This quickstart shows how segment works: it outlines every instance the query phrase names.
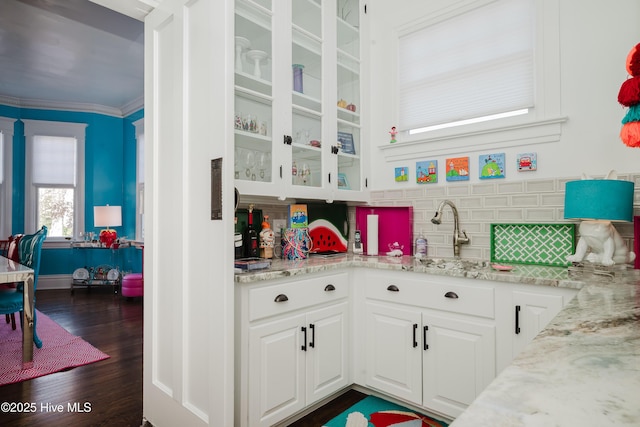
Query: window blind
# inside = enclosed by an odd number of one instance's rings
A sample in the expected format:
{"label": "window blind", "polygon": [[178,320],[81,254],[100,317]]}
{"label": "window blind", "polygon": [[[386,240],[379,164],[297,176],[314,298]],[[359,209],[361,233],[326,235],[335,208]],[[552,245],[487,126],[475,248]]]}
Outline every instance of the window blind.
{"label": "window blind", "polygon": [[468,12],[400,37],[398,57],[399,116],[399,130],[407,130],[533,107],[534,73],[534,25],[535,17],[533,0],[499,0]]}
{"label": "window blind", "polygon": [[44,184],[57,185],[76,185],[76,147],[77,143],[76,138],[44,136],[35,135],[33,138],[33,153],[32,176],[33,184],[40,185]]}

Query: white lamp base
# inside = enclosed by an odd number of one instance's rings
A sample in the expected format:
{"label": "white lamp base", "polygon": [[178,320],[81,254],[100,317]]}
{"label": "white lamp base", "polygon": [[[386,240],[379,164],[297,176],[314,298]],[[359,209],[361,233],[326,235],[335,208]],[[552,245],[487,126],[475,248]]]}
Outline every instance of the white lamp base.
{"label": "white lamp base", "polygon": [[634,261],[636,256],[634,252],[630,251],[622,238],[610,221],[596,220],[590,220],[581,222],[579,229],[580,238],[577,245],[575,254],[567,257],[568,262],[582,262],[585,258],[589,262],[609,266],[616,264],[626,263],[630,263]]}

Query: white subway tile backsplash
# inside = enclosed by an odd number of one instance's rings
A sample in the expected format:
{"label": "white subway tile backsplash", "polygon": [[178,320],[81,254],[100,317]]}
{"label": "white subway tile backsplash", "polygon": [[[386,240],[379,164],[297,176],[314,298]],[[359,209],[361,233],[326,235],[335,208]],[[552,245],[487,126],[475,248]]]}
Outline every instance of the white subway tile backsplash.
{"label": "white subway tile backsplash", "polygon": [[536,180],[532,181],[525,181],[525,191],[529,193],[553,192],[557,191],[556,186],[556,180]]}
{"label": "white subway tile backsplash", "polygon": [[469,194],[470,194],[470,186],[467,184],[463,184],[455,183],[457,184],[446,185],[445,190],[446,188],[446,194],[449,196],[465,196]]}
{"label": "white subway tile backsplash", "polygon": [[523,193],[524,191],[524,186],[523,182],[510,182],[506,183],[502,183],[498,184],[498,193],[500,194],[511,193]]}
{"label": "white subway tile backsplash", "polygon": [[496,192],[496,185],[494,184],[479,184],[471,186],[471,194],[476,195],[480,195],[495,194]]}
{"label": "white subway tile backsplash", "polygon": [[[466,231],[471,239],[471,244],[461,246],[461,257],[485,260],[490,260],[490,237],[491,223],[574,223],[578,225],[579,221],[564,220],[564,195],[565,183],[581,177],[533,180],[520,182],[456,183],[429,184],[416,188],[410,187],[371,192],[371,206],[414,206],[414,240],[422,229],[428,241],[428,255],[432,257],[452,257],[453,214],[448,207],[444,208],[442,225],[435,225],[430,222],[439,203],[446,199],[452,200],[458,208],[460,229]],[[615,223],[616,228],[631,248],[633,241],[633,223]],[[640,174],[628,174],[626,179],[636,183],[634,214],[640,215]],[[259,207],[273,218],[286,218],[286,206],[276,205]],[[349,207],[349,218],[352,225],[349,239],[353,242],[353,232],[355,228],[355,207]]]}
{"label": "white subway tile backsplash", "polygon": [[524,220],[523,209],[501,209],[496,211],[496,219],[500,221],[507,222],[515,222]]}
{"label": "white subway tile backsplash", "polygon": [[552,222],[556,220],[555,211],[554,209],[527,209],[523,212],[525,212],[525,220],[528,222],[540,222],[538,221],[547,222]]}
{"label": "white subway tile backsplash", "polygon": [[539,196],[536,194],[525,194],[523,195],[516,195],[512,196],[511,200],[512,202],[512,206],[517,207],[534,207],[539,206]]}
{"label": "white subway tile backsplash", "polygon": [[499,208],[508,207],[510,204],[510,200],[508,196],[488,196],[484,198],[484,206],[488,208]]}
{"label": "white subway tile backsplash", "polygon": [[542,194],[540,195],[541,205],[544,206],[564,206],[564,194],[556,193],[552,194]]}

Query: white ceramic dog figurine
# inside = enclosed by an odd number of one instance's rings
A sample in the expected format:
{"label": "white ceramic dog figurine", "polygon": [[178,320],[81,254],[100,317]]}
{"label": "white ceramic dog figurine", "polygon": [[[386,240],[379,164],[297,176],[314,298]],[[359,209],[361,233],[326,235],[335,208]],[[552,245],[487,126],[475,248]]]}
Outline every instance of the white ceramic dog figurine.
{"label": "white ceramic dog figurine", "polygon": [[[580,238],[576,248],[576,253],[567,257],[567,260],[571,262],[580,262],[586,257],[588,262],[610,266],[615,264],[628,263],[635,261],[635,253],[628,250],[622,238],[610,221],[583,221],[579,227]],[[592,250],[587,254],[589,248]]]}
{"label": "white ceramic dog figurine", "polygon": [[[610,221],[600,220],[590,220],[581,222],[579,229],[580,238],[577,245],[575,254],[567,257],[568,262],[581,262],[586,256],[586,260],[590,262],[607,266],[624,263],[630,263],[634,261],[636,256],[634,252],[630,251],[622,238]],[[617,179],[617,175],[615,171],[611,171],[604,179]],[[581,179],[590,179],[584,173]]]}

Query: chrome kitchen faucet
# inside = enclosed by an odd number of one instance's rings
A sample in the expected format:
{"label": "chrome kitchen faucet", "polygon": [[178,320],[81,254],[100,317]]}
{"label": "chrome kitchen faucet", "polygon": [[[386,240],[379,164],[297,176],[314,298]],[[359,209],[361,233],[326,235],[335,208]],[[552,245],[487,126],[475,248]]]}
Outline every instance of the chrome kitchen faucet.
{"label": "chrome kitchen faucet", "polygon": [[460,245],[464,244],[468,244],[470,240],[467,236],[465,231],[459,231],[459,218],[457,209],[453,202],[449,200],[445,200],[440,203],[434,216],[431,220],[432,223],[437,225],[441,224],[442,212],[445,205],[449,205],[451,208],[454,217],[453,244],[454,257],[460,257]]}

